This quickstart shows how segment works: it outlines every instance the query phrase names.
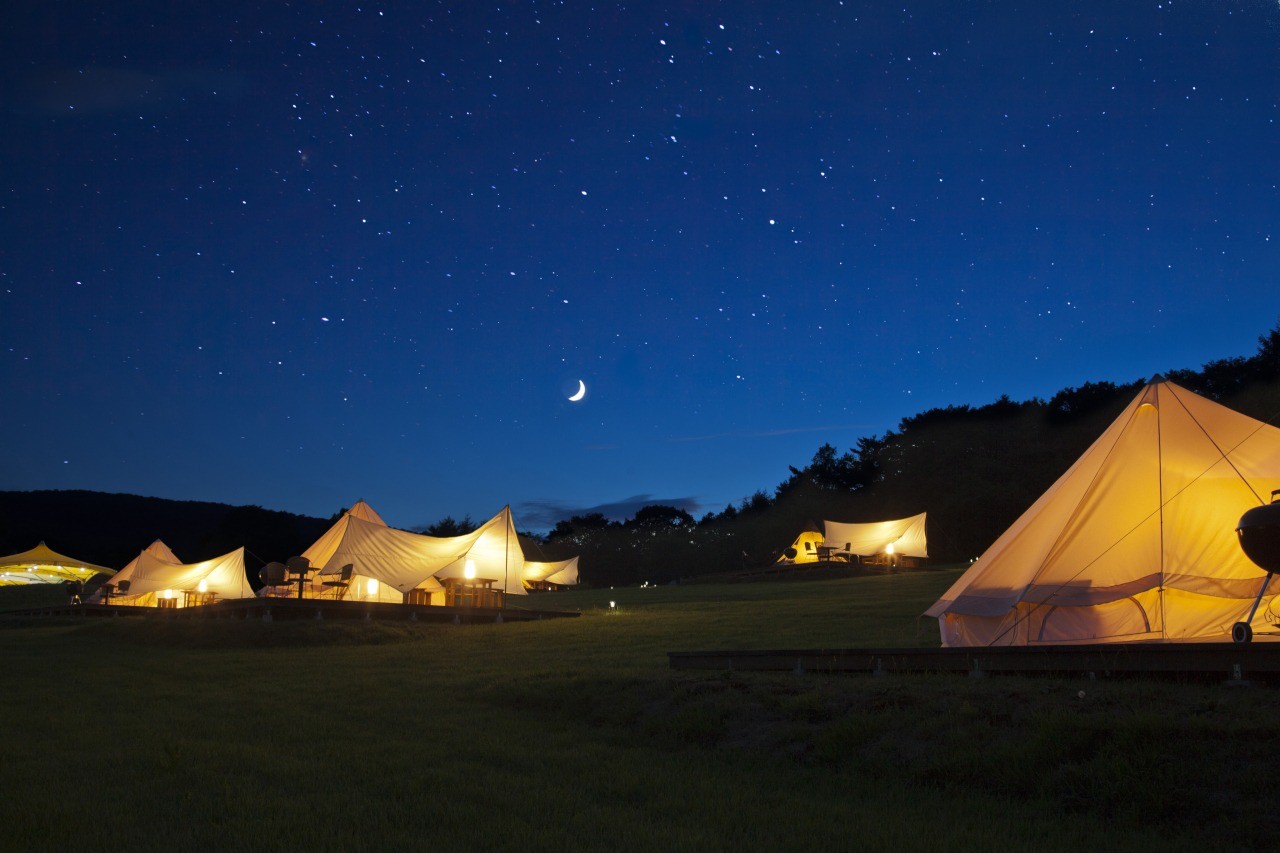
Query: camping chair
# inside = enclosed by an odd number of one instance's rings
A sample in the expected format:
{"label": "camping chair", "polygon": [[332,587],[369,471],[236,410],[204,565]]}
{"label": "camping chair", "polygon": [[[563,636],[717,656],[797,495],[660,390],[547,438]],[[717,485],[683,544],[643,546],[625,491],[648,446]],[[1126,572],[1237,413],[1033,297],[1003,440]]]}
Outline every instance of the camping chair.
{"label": "camping chair", "polygon": [[287,582],[286,577],[286,568],[283,563],[276,562],[272,562],[265,565],[259,572],[259,577],[264,586],[274,589],[285,586]]}
{"label": "camping chair", "polygon": [[81,598],[84,586],[83,581],[77,580],[67,580],[62,583],[68,594],[70,604],[82,604]]}
{"label": "camping chair", "polygon": [[353,564],[350,563],[343,566],[340,571],[338,580],[327,580],[322,582],[324,587],[333,589],[335,600],[340,600],[344,598],[348,590],[353,573]]}
{"label": "camping chair", "polygon": [[123,580],[115,584],[115,593],[122,596],[126,596],[131,585],[131,581],[127,580]]}
{"label": "camping chair", "polygon": [[304,597],[304,590],[308,581],[308,575],[311,569],[311,565],[308,559],[303,556],[295,556],[289,558],[286,562],[286,568],[287,574],[297,576],[296,581],[298,585],[298,593],[297,597],[300,599]]}

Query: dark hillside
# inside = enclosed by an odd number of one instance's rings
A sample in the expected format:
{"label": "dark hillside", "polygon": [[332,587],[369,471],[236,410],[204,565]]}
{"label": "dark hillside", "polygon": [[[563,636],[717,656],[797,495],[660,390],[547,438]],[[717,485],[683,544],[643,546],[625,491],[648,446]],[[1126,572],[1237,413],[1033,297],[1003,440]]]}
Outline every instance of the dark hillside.
{"label": "dark hillside", "polygon": [[185,562],[196,562],[246,546],[246,564],[252,576],[264,561],[281,560],[301,552],[327,528],[331,521],[251,506],[236,506],[207,502],[170,500],[132,495],[72,490],[64,491],[0,492],[0,555],[28,550],[42,540],[55,551],[114,569],[122,567],[157,538],[162,540]]}

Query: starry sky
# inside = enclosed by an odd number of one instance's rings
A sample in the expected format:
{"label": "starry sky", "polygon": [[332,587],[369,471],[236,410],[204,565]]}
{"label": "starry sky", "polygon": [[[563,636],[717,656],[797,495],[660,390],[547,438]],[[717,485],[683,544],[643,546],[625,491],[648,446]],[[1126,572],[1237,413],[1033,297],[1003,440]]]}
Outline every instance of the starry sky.
{"label": "starry sky", "polygon": [[1044,2],[635,2],[175,3],[21,0],[0,15],[0,145],[0,489],[94,489],[330,515],[362,497],[400,528],[513,507],[520,529],[545,529],[570,514],[598,510],[621,518],[645,503],[675,503],[698,515],[775,486],[826,441],[842,450],[928,407],[1043,397],[1090,380],[1126,381],[1253,351],[1280,314],[1280,7],[1275,0]]}

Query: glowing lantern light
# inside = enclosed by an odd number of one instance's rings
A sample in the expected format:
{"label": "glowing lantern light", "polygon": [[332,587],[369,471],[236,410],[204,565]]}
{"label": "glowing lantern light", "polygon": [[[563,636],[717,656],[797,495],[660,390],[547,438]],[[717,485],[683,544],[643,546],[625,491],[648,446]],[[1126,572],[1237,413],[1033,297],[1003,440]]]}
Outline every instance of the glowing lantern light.
{"label": "glowing lantern light", "polygon": [[206,593],[208,589],[207,579],[201,579],[198,584],[197,589],[198,593]]}
{"label": "glowing lantern light", "polygon": [[374,578],[368,578],[366,581],[366,597],[372,597],[376,596],[378,584],[378,581]]}
{"label": "glowing lantern light", "polygon": [[895,547],[893,543],[888,543],[890,544],[886,545],[885,552],[888,555],[892,556],[895,552]]}
{"label": "glowing lantern light", "polygon": [[474,560],[469,558],[465,561],[464,572],[464,577],[469,580],[476,578],[476,570]]}

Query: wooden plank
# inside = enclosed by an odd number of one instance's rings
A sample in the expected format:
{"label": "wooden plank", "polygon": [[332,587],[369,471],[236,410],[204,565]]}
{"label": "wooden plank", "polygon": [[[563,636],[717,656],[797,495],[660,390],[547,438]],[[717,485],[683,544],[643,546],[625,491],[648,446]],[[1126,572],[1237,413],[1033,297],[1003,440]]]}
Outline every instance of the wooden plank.
{"label": "wooden plank", "polygon": [[673,669],[694,670],[790,671],[795,672],[884,674],[891,673],[959,673],[977,676],[1002,674],[1107,677],[1157,676],[1170,677],[1280,680],[1280,642],[1229,643],[1184,643],[1180,642],[1011,647],[908,649],[851,649],[668,651],[669,664]]}

